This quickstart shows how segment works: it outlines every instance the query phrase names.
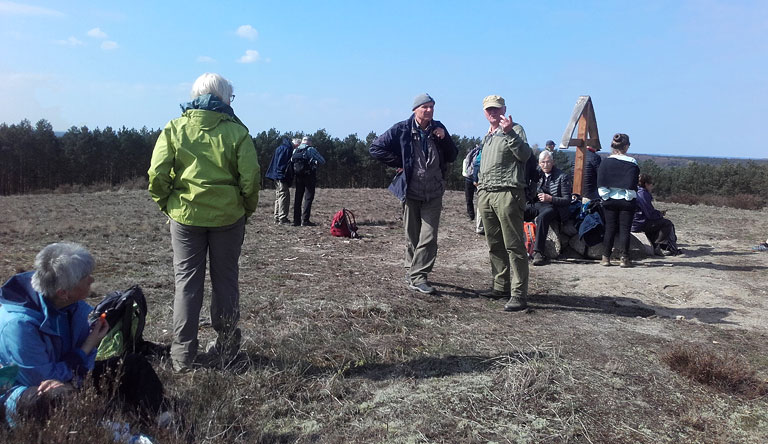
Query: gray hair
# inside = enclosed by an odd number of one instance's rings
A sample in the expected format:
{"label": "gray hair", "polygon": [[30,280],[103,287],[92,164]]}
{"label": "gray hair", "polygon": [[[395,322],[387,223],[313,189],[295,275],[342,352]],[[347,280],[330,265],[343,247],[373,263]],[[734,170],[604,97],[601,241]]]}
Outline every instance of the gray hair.
{"label": "gray hair", "polygon": [[292,140],[292,144],[296,146],[300,145],[302,140],[301,138],[293,138]]}
{"label": "gray hair", "polygon": [[233,91],[233,87],[231,83],[220,75],[215,73],[204,73],[194,81],[190,95],[192,99],[203,95],[210,94],[215,95],[227,104],[230,104]]}
{"label": "gray hair", "polygon": [[37,291],[48,297],[54,296],[58,290],[69,290],[75,287],[80,280],[91,274],[94,266],[94,259],[88,250],[79,244],[68,242],[52,243],[42,249],[36,256],[34,265],[35,269],[32,279],[32,287]]}
{"label": "gray hair", "polygon": [[312,143],[312,138],[309,136],[304,136],[301,141],[301,143],[306,144],[308,145]]}
{"label": "gray hair", "polygon": [[546,150],[545,150],[539,153],[538,160],[540,163],[544,158],[549,157],[552,161],[553,159],[553,157],[550,151]]}

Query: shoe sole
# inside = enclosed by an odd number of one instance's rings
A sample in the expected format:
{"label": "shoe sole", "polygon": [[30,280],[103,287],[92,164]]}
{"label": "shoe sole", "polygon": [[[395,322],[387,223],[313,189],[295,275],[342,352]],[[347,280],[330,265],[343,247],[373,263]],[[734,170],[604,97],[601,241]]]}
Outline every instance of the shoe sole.
{"label": "shoe sole", "polygon": [[524,306],[506,306],[504,307],[504,311],[509,312],[513,312],[522,311],[526,309],[527,309],[527,305],[522,305]]}

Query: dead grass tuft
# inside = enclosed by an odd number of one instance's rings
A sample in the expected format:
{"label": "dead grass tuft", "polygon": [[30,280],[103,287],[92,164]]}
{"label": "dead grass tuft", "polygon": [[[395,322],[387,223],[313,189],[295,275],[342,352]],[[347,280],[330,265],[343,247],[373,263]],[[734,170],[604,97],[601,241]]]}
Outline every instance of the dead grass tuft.
{"label": "dead grass tuft", "polygon": [[692,346],[688,345],[677,345],[663,355],[663,360],[675,371],[702,384],[710,386],[726,393],[738,395],[750,399],[755,399],[768,394],[768,383],[758,378],[755,371],[743,357],[727,353],[721,357],[714,352],[701,347]]}

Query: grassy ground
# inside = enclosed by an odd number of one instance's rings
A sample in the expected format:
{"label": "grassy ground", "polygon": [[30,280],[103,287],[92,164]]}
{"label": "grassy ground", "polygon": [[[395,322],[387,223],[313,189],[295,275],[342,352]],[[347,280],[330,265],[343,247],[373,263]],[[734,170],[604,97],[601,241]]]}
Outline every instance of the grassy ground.
{"label": "grassy ground", "polygon": [[[763,386],[768,368],[766,328],[753,328],[754,323],[678,319],[665,315],[674,304],[640,299],[629,289],[596,281],[590,292],[584,285],[606,271],[593,262],[582,266],[574,279],[567,262],[531,269],[531,311],[514,314],[502,312],[503,301],[478,296],[490,283],[486,246],[463,215],[463,193],[451,192],[445,196],[438,261],[430,279],[440,292],[440,296],[417,295],[406,290],[402,265],[403,241],[398,202],[383,190],[318,190],[314,213],[318,227],[284,227],[271,224],[272,191],[264,191],[258,211],[249,222],[241,262],[241,326],[245,338],[240,362],[229,368],[176,375],[164,359],[154,364],[183,421],[176,430],[145,429],[162,442],[241,443],[377,442],[400,443],[768,443],[768,407]],[[70,240],[85,244],[97,259],[97,294],[139,283],[151,304],[146,339],[169,344],[173,278],[168,227],[145,191],[122,191],[85,194],[0,197],[0,273],[4,279],[30,266],[36,252],[51,241]],[[0,431],[0,442],[107,442],[100,420],[104,405],[87,390],[45,427],[25,427],[14,433]],[[724,210],[678,205],[678,236],[696,226],[699,211],[718,221],[714,211],[756,222],[739,226],[738,243],[757,243],[765,234],[765,211]],[[734,259],[750,269],[731,270],[756,288],[764,284],[766,255],[720,259],[717,241],[712,248],[696,247],[689,262],[729,265],[718,261]],[[344,205],[356,211],[362,240],[331,238],[327,225],[333,213]],[[671,268],[653,268],[634,271],[651,286],[665,273],[692,274],[696,268],[684,261]],[[707,365],[726,369],[708,378],[696,378]],[[685,356],[709,358],[687,367],[677,365]],[[214,337],[206,322],[202,322],[201,344]],[[759,318],[764,315],[764,303],[755,300],[749,303]],[[755,390],[739,390],[734,374]],[[718,233],[717,223],[707,225],[706,232]],[[747,371],[728,372],[729,363]],[[697,309],[712,308],[704,302]]]}

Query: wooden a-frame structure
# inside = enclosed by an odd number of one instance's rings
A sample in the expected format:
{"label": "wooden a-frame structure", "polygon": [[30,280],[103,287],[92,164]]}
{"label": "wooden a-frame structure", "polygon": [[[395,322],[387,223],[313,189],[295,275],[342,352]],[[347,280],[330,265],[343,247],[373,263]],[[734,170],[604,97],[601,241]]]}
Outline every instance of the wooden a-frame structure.
{"label": "wooden a-frame structure", "polygon": [[[583,171],[584,160],[586,156],[586,147],[590,146],[597,151],[601,149],[594,109],[590,96],[584,95],[579,97],[564,133],[559,148],[566,149],[571,146],[577,147],[574,165],[573,193],[582,195]],[[578,132],[576,138],[572,138],[573,133],[578,124]]]}

